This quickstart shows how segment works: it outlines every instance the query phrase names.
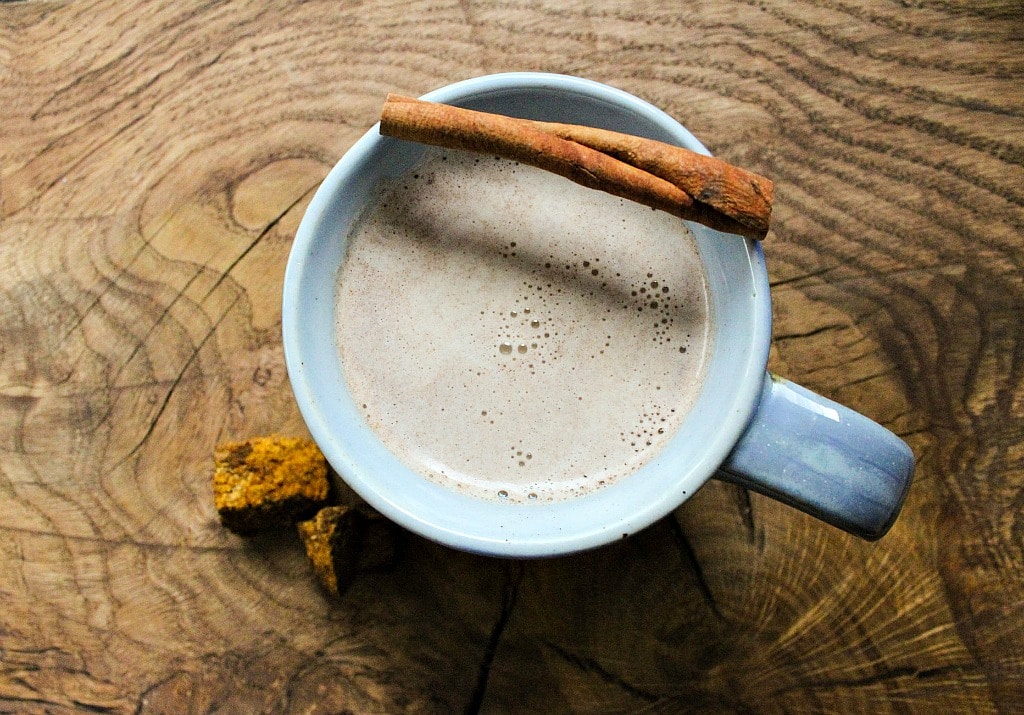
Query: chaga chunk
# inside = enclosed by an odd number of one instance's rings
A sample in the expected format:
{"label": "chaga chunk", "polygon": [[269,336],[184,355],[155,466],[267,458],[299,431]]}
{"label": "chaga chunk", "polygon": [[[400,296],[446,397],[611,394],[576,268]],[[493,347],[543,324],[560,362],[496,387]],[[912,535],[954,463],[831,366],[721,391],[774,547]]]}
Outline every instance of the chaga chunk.
{"label": "chaga chunk", "polygon": [[393,565],[399,552],[402,535],[401,530],[382,515],[366,506],[329,506],[319,511],[313,519],[298,523],[298,530],[317,576],[324,588],[334,596],[341,596],[351,584],[356,575],[385,569]]}
{"label": "chaga chunk", "polygon": [[250,535],[265,529],[290,525],[313,514],[328,503],[329,489],[326,460],[317,446],[310,439],[276,436],[270,436],[220,444],[216,448],[214,458],[215,467],[213,478],[214,504],[224,527],[240,535]]}

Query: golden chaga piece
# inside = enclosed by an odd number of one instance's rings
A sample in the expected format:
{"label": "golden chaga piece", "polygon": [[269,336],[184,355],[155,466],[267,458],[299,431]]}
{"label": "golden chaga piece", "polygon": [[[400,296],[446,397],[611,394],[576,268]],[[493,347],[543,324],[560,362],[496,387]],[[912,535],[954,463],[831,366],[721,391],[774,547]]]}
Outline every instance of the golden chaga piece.
{"label": "golden chaga piece", "polygon": [[310,439],[270,436],[217,445],[214,456],[215,466],[213,478],[214,503],[224,527],[241,535],[249,535],[266,528],[291,524],[312,514],[327,503],[329,491],[326,460],[317,446]]}
{"label": "golden chaga piece", "polygon": [[357,574],[380,570],[391,566],[397,557],[402,534],[400,529],[380,514],[367,507],[330,506],[320,510],[313,519],[298,523],[298,530],[317,576],[322,584],[332,595],[339,596],[345,592]]}

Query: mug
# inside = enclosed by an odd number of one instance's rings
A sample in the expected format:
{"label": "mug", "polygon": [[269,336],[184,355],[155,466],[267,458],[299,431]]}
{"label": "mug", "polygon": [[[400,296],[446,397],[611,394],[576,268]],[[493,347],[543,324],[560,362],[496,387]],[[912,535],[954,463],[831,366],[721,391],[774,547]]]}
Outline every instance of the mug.
{"label": "mug", "polygon": [[[442,544],[477,553],[510,557],[552,556],[591,548],[628,536],[672,512],[712,477],[734,482],[783,502],[865,539],[878,539],[888,530],[902,507],[915,467],[910,447],[888,430],[860,414],[766,371],[771,335],[771,309],[767,271],[761,243],[691,224],[708,281],[713,337],[704,381],[692,409],[663,450],[633,473],[582,497],[539,503],[504,503],[462,494],[416,474],[392,455],[364,420],[347,387],[335,342],[335,281],[346,252],[346,236],[381,180],[396,177],[415,166],[427,149],[421,145],[380,136],[376,126],[353,145],[320,185],[302,220],[289,257],[283,289],[282,324],[286,365],[296,401],[311,434],[336,473],[374,508],[403,527]],[[505,73],[462,81],[431,92],[422,99],[524,118],[590,125],[673,143],[703,154],[710,153],[690,132],[661,110],[625,92],[582,78],[540,73]]]}

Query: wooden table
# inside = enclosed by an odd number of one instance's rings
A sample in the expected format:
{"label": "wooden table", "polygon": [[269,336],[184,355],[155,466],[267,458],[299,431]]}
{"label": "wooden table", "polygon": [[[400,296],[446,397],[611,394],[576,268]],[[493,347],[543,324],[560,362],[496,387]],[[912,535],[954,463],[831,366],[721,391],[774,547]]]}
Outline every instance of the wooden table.
{"label": "wooden table", "polygon": [[[0,4],[0,592],[0,710],[6,712],[231,713],[687,712],[1012,713],[1024,708],[1024,13],[1019,2],[927,2],[503,3],[485,0],[455,3],[172,3],[21,2]],[[778,186],[773,230],[765,243],[776,311],[771,368],[882,422],[911,443],[920,464],[905,512],[882,542],[867,544],[743,489],[713,482],[668,518],[615,546],[555,560],[516,562],[469,556],[414,539],[396,569],[360,578],[340,601],[324,596],[293,533],[243,540],[221,529],[211,502],[211,452],[218,441],[270,433],[305,434],[286,379],[279,331],[282,273],[295,229],[319,181],[375,119],[388,90],[415,95],[458,79],[512,68],[578,74],[624,88],[668,110],[724,158],[772,177]]]}

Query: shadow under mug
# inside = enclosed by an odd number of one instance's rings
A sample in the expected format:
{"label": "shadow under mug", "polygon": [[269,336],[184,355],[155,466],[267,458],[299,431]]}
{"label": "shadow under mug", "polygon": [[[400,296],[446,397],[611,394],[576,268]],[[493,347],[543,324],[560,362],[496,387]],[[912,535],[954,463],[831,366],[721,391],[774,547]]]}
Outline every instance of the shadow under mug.
{"label": "shadow under mug", "polygon": [[[299,227],[288,262],[284,284],[282,316],[286,365],[298,405],[312,436],[336,472],[372,506],[397,523],[434,541],[472,552],[511,557],[551,556],[594,547],[632,534],[671,512],[712,477],[734,482],[777,499],[860,537],[876,540],[888,530],[902,507],[915,468],[908,445],[882,426],[841,405],[766,372],[771,333],[771,310],[767,272],[760,243],[691,224],[708,280],[712,325],[712,348],[705,381],[693,407],[665,449],[634,473],[582,497],[543,503],[501,503],[461,494],[418,475],[395,458],[368,426],[349,393],[334,340],[336,274],[345,256],[347,231],[373,197],[376,184],[413,168],[427,150],[419,145],[381,136],[375,126],[347,152],[319,187]],[[707,149],[674,119],[648,103],[619,90],[581,78],[539,73],[508,73],[467,80],[430,92],[424,99],[533,119],[593,125],[673,143],[707,155]]]}

